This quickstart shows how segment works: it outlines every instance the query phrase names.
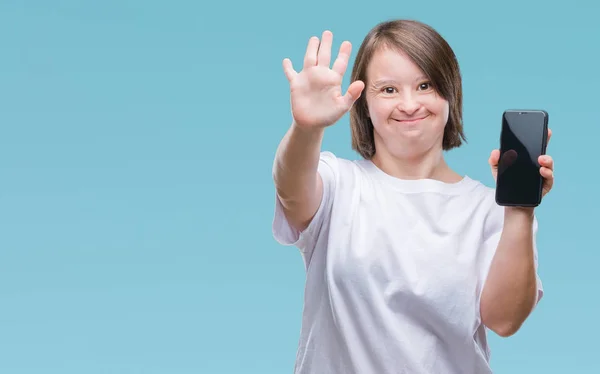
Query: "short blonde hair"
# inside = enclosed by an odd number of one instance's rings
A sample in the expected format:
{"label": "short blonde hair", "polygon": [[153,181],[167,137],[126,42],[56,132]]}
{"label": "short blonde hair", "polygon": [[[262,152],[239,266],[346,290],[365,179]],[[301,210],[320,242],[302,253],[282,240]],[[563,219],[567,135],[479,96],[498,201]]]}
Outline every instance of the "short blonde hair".
{"label": "short blonde hair", "polygon": [[[449,45],[441,35],[431,27],[418,21],[408,20],[393,20],[380,23],[370,30],[359,48],[351,76],[351,81],[361,80],[367,85],[367,69],[374,54],[378,49],[386,47],[402,51],[411,58],[414,62],[427,76],[436,92],[449,103],[449,117],[443,134],[443,149],[448,150],[461,146],[466,139],[463,131],[462,114],[462,86],[460,70],[455,54]],[[373,125],[369,117],[366,99],[364,93],[355,103],[350,111],[350,122],[352,137],[352,148],[360,154],[364,159],[371,159],[375,153]]]}

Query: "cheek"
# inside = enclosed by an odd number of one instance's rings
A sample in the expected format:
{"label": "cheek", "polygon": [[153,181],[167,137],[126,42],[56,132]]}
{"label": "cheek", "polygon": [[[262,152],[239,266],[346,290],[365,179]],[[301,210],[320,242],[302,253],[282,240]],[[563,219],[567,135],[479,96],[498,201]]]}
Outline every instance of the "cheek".
{"label": "cheek", "polygon": [[449,104],[448,102],[444,100],[440,106],[441,108],[441,112],[445,119],[447,120],[447,119],[449,115]]}
{"label": "cheek", "polygon": [[394,110],[394,104],[392,100],[372,100],[368,105],[369,116],[371,117],[371,120],[375,126],[380,124],[386,122],[391,115]]}
{"label": "cheek", "polygon": [[436,98],[431,100],[427,103],[427,107],[429,111],[436,115],[440,120],[445,125],[449,117],[449,103],[445,100],[441,98]]}

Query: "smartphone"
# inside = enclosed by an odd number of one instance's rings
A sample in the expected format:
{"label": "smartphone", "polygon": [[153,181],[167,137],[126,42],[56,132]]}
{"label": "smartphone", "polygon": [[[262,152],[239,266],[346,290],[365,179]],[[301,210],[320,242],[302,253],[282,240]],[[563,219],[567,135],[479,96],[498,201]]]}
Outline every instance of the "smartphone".
{"label": "smartphone", "polygon": [[496,203],[501,206],[537,207],[541,202],[542,194],[543,178],[540,174],[540,165],[538,161],[539,156],[546,153],[548,133],[548,113],[543,110],[507,110],[503,113],[502,120],[500,142],[500,155],[496,185]]}

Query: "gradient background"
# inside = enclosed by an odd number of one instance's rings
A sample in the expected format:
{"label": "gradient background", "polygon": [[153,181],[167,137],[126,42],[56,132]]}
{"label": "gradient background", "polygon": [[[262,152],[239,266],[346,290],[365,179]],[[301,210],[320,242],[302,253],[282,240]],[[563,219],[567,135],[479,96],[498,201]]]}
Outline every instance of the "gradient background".
{"label": "gradient background", "polygon": [[[501,115],[506,108],[540,108],[548,110],[554,135],[548,151],[556,160],[556,186],[538,210],[540,269],[546,296],[522,330],[508,340],[491,335],[492,365],[496,373],[600,373],[597,357],[600,305],[598,298],[598,175],[597,166],[600,35],[599,8],[590,1],[549,2],[539,1],[469,2],[420,1],[335,2],[231,2],[111,0],[97,1],[0,1],[0,374],[184,373],[292,373],[299,333],[304,275],[302,260],[296,249],[278,246],[270,234],[275,197],[270,173],[275,149],[290,123],[288,84],[280,66],[286,56],[300,69],[307,40],[327,28],[333,31],[335,52],[344,38],[354,43],[353,59],[363,36],[378,22],[393,18],[414,18],[433,25],[455,49],[464,77],[465,126],[469,144],[447,156],[457,171],[489,184],[493,183],[487,163],[489,152],[498,145]],[[326,132],[325,148],[342,157],[353,158],[347,117]]]}

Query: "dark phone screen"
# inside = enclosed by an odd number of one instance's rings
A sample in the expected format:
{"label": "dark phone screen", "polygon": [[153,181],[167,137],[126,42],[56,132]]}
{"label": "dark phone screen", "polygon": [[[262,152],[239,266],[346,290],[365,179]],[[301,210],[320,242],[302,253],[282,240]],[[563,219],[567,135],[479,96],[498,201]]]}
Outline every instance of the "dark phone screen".
{"label": "dark phone screen", "polygon": [[547,132],[545,124],[547,120],[546,115],[543,111],[508,111],[503,114],[500,147],[500,157],[498,168],[496,199],[498,204],[503,205],[530,206],[539,204],[543,180],[540,174],[539,156],[545,152],[544,148]]}

